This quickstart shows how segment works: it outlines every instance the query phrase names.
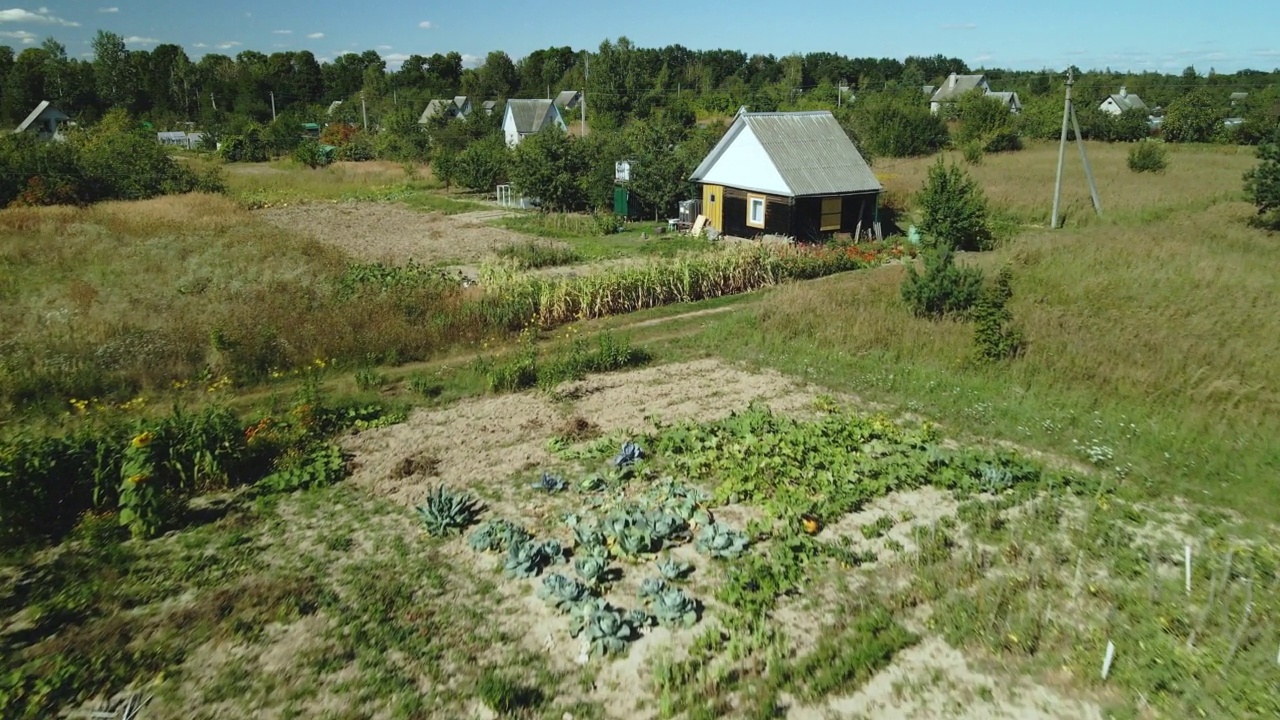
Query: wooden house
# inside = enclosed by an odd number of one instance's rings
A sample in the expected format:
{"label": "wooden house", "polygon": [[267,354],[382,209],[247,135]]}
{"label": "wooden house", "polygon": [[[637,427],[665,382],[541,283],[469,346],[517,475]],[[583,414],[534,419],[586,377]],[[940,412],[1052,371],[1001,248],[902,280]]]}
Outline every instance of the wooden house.
{"label": "wooden house", "polygon": [[575,109],[579,104],[582,98],[581,92],[574,90],[566,90],[559,93],[555,99],[555,103],[562,111]]}
{"label": "wooden house", "polygon": [[1118,93],[1110,95],[1100,104],[1098,109],[1102,112],[1112,115],[1118,115],[1128,111],[1148,112],[1148,107],[1138,95],[1128,92],[1126,87],[1121,86]]}
{"label": "wooden house", "polygon": [[883,187],[830,111],[806,112],[739,113],[725,135],[689,178],[701,186],[702,212],[710,226],[722,234],[741,237],[777,235],[812,241],[838,233],[853,233],[876,227],[878,196]]}

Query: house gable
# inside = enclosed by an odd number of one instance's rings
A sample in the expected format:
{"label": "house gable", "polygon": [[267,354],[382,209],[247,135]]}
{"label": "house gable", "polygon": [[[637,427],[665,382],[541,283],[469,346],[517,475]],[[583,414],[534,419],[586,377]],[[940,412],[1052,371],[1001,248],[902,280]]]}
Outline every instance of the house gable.
{"label": "house gable", "polygon": [[741,123],[734,137],[725,139],[729,142],[718,155],[707,159],[712,161],[706,169],[699,168],[699,182],[712,185],[722,185],[781,196],[791,196],[792,192],[760,140],[746,123]]}

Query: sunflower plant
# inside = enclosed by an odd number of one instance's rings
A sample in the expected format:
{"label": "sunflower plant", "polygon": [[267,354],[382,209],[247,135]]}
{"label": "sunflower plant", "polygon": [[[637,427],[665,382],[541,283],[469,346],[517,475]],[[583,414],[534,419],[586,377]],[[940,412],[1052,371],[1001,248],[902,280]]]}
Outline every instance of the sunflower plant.
{"label": "sunflower plant", "polygon": [[149,431],[142,431],[133,437],[125,449],[121,472],[122,480],[119,497],[119,522],[128,528],[135,539],[153,537],[161,526],[160,494],[156,484],[156,465],[153,446],[155,435]]}

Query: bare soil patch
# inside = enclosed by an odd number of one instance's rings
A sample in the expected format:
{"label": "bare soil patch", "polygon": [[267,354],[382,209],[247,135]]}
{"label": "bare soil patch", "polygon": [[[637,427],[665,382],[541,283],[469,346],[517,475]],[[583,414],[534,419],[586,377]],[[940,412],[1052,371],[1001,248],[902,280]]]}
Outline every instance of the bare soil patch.
{"label": "bare soil patch", "polygon": [[360,261],[402,264],[411,261],[430,265],[454,263],[476,263],[490,255],[499,247],[529,241],[529,237],[513,231],[485,224],[494,217],[492,211],[446,215],[438,212],[426,213],[393,203],[345,201],[339,202],[302,204],[268,208],[254,213],[262,220],[281,229],[302,234],[340,249]]}

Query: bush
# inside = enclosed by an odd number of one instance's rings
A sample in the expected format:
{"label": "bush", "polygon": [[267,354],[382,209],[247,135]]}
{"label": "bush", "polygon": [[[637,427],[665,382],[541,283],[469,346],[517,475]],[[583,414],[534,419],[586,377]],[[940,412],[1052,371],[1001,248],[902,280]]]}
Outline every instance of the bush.
{"label": "bush", "polygon": [[1006,305],[1012,296],[1012,271],[1006,266],[1001,269],[994,282],[982,289],[972,312],[975,323],[975,344],[978,357],[983,360],[993,362],[1013,358],[1021,354],[1024,344],[1022,332],[1012,323],[1012,316]]}
{"label": "bush", "polygon": [[592,165],[588,142],[569,136],[554,125],[548,125],[541,131],[524,139],[511,153],[509,172],[511,182],[521,194],[540,200],[543,208],[552,211],[573,211],[587,209],[591,204],[589,194]]}
{"label": "bush", "polygon": [[1245,189],[1248,199],[1254,203],[1258,210],[1257,224],[1275,230],[1280,230],[1280,129],[1277,129],[1269,142],[1261,144],[1256,153],[1260,163],[1245,175]]}
{"label": "bush", "polygon": [[971,141],[963,144],[962,151],[963,156],[966,162],[972,165],[977,165],[982,163],[984,153],[982,144],[976,141]]}
{"label": "bush", "polygon": [[928,317],[939,318],[949,315],[963,315],[977,302],[982,287],[983,275],[979,269],[958,267],[954,263],[954,253],[948,246],[927,249],[923,254],[924,274],[918,273],[913,263],[909,265],[901,289],[902,297],[915,317]]}
{"label": "bush", "polygon": [[941,157],[930,169],[926,184],[919,197],[923,213],[921,228],[928,243],[957,250],[986,250],[992,247],[993,239],[990,227],[988,206],[981,189],[971,177],[958,165],[947,165]]}
{"label": "bush", "polygon": [[375,158],[374,150],[372,141],[366,133],[357,132],[344,144],[337,147],[337,160],[356,162],[370,161]]}
{"label": "bush", "polygon": [[242,135],[230,135],[224,138],[219,153],[226,162],[266,162],[269,158],[268,145],[264,139],[260,127],[256,125],[250,125]]}
{"label": "bush", "polygon": [[1008,132],[1013,132],[1012,126],[1014,117],[1007,106],[992,98],[984,96],[980,91],[973,91],[960,98],[953,106],[960,122],[956,137],[957,142],[962,143],[977,140],[987,143],[985,139]]}
{"label": "bush", "polygon": [[1020,135],[1011,126],[990,133],[984,138],[982,148],[984,152],[992,153],[1018,151],[1023,147]]}
{"label": "bush", "polygon": [[1128,153],[1127,162],[1129,169],[1136,173],[1149,172],[1163,172],[1167,166],[1167,152],[1161,144],[1150,141],[1144,141],[1134,145]]}
{"label": "bush", "polygon": [[327,165],[332,162],[332,155],[324,151],[319,143],[315,139],[308,138],[301,141],[293,153],[294,160],[313,169]]}
{"label": "bush", "polygon": [[1212,89],[1202,88],[1180,98],[1169,105],[1161,128],[1165,139],[1174,142],[1211,142],[1218,138],[1223,132],[1222,120],[1227,116],[1223,101]]}
{"label": "bush", "polygon": [[495,187],[505,181],[508,158],[508,150],[503,136],[495,135],[472,143],[458,155],[454,177],[458,183],[470,190],[484,192],[493,191]]}
{"label": "bush", "polygon": [[938,151],[946,144],[949,138],[945,124],[940,117],[930,112],[928,107],[919,97],[880,93],[861,96],[850,112],[850,122],[860,141],[859,148],[872,154],[893,157],[904,157],[928,155]]}
{"label": "bush", "polygon": [[530,240],[525,242],[503,246],[498,249],[497,255],[502,258],[510,260],[518,267],[522,269],[532,269],[570,264],[579,261],[582,257],[576,250],[569,246],[561,244],[549,244]]}

